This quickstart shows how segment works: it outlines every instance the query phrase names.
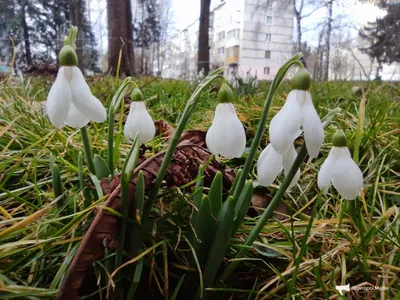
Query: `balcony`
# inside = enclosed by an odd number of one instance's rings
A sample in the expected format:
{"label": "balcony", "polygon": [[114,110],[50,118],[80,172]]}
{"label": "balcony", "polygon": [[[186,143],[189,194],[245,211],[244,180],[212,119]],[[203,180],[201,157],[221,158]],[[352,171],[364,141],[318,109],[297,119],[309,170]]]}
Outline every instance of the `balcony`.
{"label": "balcony", "polygon": [[232,47],[226,48],[226,53],[225,64],[238,64],[239,62],[239,46],[234,46]]}

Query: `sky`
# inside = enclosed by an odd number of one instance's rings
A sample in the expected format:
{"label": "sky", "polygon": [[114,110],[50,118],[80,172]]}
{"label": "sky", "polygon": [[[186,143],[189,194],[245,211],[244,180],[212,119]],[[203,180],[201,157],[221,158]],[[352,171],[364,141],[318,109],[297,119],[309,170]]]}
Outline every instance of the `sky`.
{"label": "sky", "polygon": [[[380,17],[384,15],[384,11],[371,4],[362,4],[355,0],[349,0],[343,1],[342,5],[334,8],[334,15],[348,15],[347,20],[358,27],[361,25],[365,24],[369,21],[374,21],[376,17]],[[182,30],[192,23],[199,17],[200,11],[200,0],[172,0],[172,9],[174,13],[175,21],[175,30]],[[323,20],[326,15],[326,10],[323,8],[316,11],[308,18],[304,19],[304,26],[306,31],[314,31],[310,30]],[[315,40],[316,38],[315,34],[308,33],[304,36],[306,40]],[[212,0],[211,5],[211,9],[220,2],[220,0]]]}
{"label": "sky", "polygon": [[[341,15],[346,15],[346,22],[359,28],[361,25],[365,24],[369,21],[374,21],[378,17],[384,16],[385,12],[371,4],[362,4],[356,0],[341,0],[343,4],[334,8],[334,17]],[[173,24],[173,29],[169,32],[174,33],[184,29],[198,18],[200,13],[200,0],[172,0]],[[90,9],[91,13],[91,19],[95,31],[99,39],[99,45],[106,53],[107,43],[107,37],[106,0],[92,0]],[[303,25],[304,29],[304,40],[309,42],[312,46],[316,44],[318,39],[318,30],[313,30],[317,25],[323,21],[326,15],[326,10],[322,8],[313,13],[309,18],[304,19]],[[220,0],[211,0],[211,9],[222,1]]]}

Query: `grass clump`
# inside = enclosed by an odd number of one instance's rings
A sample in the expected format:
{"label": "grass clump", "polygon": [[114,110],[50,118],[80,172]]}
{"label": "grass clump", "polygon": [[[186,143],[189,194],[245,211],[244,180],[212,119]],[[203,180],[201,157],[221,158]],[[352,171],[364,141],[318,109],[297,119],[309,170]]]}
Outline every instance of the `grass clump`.
{"label": "grass clump", "polygon": [[[277,218],[266,225],[240,266],[226,281],[226,286],[206,287],[209,294],[218,298],[251,299],[257,296],[261,299],[325,299],[337,293],[335,286],[350,283],[352,295],[361,299],[369,297],[392,299],[398,296],[400,255],[400,224],[399,220],[400,190],[400,85],[395,83],[364,83],[364,100],[350,90],[354,83],[346,82],[314,82],[311,87],[316,108],[321,116],[336,108],[342,109],[333,126],[325,130],[325,142],[319,157],[303,164],[301,178],[297,186],[283,196],[286,209],[276,212]],[[65,275],[66,271],[93,219],[93,211],[103,203],[103,198],[95,199],[88,205],[81,190],[78,173],[79,157],[83,147],[79,131],[66,127],[62,130],[55,129],[43,114],[43,105],[52,81],[50,78],[30,78],[20,83],[2,82],[0,89],[0,298],[54,298]],[[156,220],[152,234],[157,239],[143,258],[144,272],[138,284],[138,294],[150,281],[154,294],[174,298],[185,279],[182,273],[191,268],[186,259],[188,248],[184,242],[190,231],[189,221],[190,205],[187,200],[193,191],[193,185],[164,190],[153,210]],[[364,192],[357,202],[354,216],[347,213],[346,204],[332,188],[326,197],[320,196],[316,186],[317,174],[331,147],[329,142],[336,129],[342,129],[348,133],[348,146],[352,153],[357,152],[357,159],[364,176]],[[188,82],[142,78],[138,81],[153,119],[161,119],[173,126],[177,125],[187,100],[195,89]],[[262,82],[259,88],[251,95],[236,97],[235,104],[239,117],[246,128],[247,146],[251,144],[270,83]],[[189,123],[189,128],[205,130],[210,126],[217,101],[217,88],[211,87],[200,95],[200,102]],[[88,80],[93,92],[107,107],[116,89],[114,79],[109,77],[95,77]],[[106,124],[91,123],[89,128],[93,152],[105,158],[107,146]],[[255,215],[246,217],[237,235],[232,238],[226,257],[233,257],[258,219]],[[59,169],[63,188],[62,196],[54,199],[49,161],[52,155]],[[291,86],[285,83],[280,88],[271,108],[269,121],[283,104]],[[106,259],[93,265],[93,281],[102,283],[107,280]],[[147,156],[167,148],[168,143],[159,138],[149,143]],[[122,139],[117,167],[121,169],[131,145]],[[253,172],[254,188],[267,196],[276,192],[277,185],[267,188],[257,187],[256,177]],[[233,169],[239,169],[244,163],[243,158],[226,161]],[[268,140],[266,133],[259,148],[264,148]],[[94,295],[99,297],[103,284]],[[63,205],[57,205],[62,197]]]}

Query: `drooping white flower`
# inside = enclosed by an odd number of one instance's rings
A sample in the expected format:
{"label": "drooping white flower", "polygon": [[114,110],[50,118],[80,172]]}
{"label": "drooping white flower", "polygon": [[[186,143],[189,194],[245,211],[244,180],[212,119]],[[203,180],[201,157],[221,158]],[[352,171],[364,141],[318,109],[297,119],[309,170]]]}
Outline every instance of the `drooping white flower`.
{"label": "drooping white flower", "polygon": [[234,77],[233,72],[231,72],[228,76],[227,80],[230,85],[234,85],[233,84],[235,80],[235,75]]}
{"label": "drooping white flower", "polygon": [[315,158],[318,154],[324,139],[324,132],[323,125],[313,105],[312,98],[308,90],[309,84],[304,85],[298,84],[298,81],[293,80],[292,84],[294,88],[288,95],[286,102],[280,111],[275,115],[270,124],[269,131],[271,144],[278,153],[284,154],[297,136],[297,133],[301,128],[304,132],[304,137],[308,153],[311,158]]}
{"label": "drooping white flower", "polygon": [[246,72],[246,74],[243,79],[243,83],[245,84],[249,84],[250,79],[250,75],[249,72]]}
{"label": "drooping white flower", "polygon": [[257,88],[259,86],[259,82],[256,76],[255,78],[252,82],[252,86],[253,88]]}
{"label": "drooping white flower", "polygon": [[239,81],[236,79],[235,79],[232,85],[232,86],[234,89],[238,89],[240,86]]}
{"label": "drooping white flower", "polygon": [[140,143],[146,143],[153,139],[156,129],[153,121],[147,110],[144,102],[143,101],[143,96],[139,89],[135,88],[133,92],[131,97],[133,102],[131,103],[130,108],[129,114],[128,114],[124,128],[124,134],[125,138],[129,140],[134,138],[138,130],[139,133],[139,139]]}
{"label": "drooping white flower", "polygon": [[237,115],[233,104],[232,103],[232,91],[227,84],[223,84],[218,94],[219,103],[216,108],[215,115],[211,126],[208,130],[206,136],[206,143],[209,150],[212,154],[219,154],[227,158],[241,157],[245,149],[246,139],[244,128]]}
{"label": "drooping white flower", "polygon": [[[287,151],[282,155],[275,151],[275,150],[270,143],[262,152],[257,162],[257,170],[258,180],[261,185],[266,186],[270,186],[275,180],[283,169],[286,176],[291,168],[296,158],[297,153],[293,145],[287,149]],[[289,186],[290,187],[294,186],[300,178],[300,169],[296,173]]]}
{"label": "drooping white flower", "polygon": [[97,122],[104,122],[106,119],[106,112],[101,102],[93,96],[88,85],[85,80],[82,73],[78,67],[74,66],[64,66],[59,69],[56,79],[49,92],[46,104],[46,111],[52,124],[57,128],[61,128],[66,125],[76,128],[80,128],[86,125],[91,120]]}
{"label": "drooping white flower", "polygon": [[[318,187],[322,190],[325,195],[328,191],[331,182],[341,196],[347,200],[354,200],[361,192],[363,185],[363,175],[360,169],[352,158],[349,149],[345,146],[345,142],[340,142],[340,139],[337,138],[337,134],[335,134],[333,140],[333,146],[326,160],[322,165],[318,175]],[[340,135],[345,133],[339,131],[338,133]]]}

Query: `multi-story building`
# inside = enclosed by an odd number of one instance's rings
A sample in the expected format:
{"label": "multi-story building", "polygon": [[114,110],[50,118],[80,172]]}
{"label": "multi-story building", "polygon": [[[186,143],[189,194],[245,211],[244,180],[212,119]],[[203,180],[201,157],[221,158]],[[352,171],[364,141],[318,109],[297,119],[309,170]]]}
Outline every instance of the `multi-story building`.
{"label": "multi-story building", "polygon": [[[289,0],[224,0],[212,10],[210,17],[210,65],[211,69],[224,66],[226,76],[232,72],[243,77],[248,71],[253,76],[257,73],[258,79],[273,79],[281,65],[292,55],[293,47],[293,10]],[[171,38],[164,48],[164,62],[162,72],[162,77],[173,78],[183,78],[190,79],[197,74],[197,58],[199,19]]]}

